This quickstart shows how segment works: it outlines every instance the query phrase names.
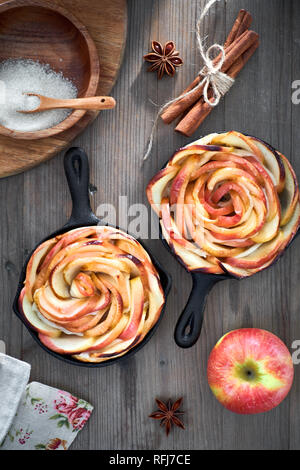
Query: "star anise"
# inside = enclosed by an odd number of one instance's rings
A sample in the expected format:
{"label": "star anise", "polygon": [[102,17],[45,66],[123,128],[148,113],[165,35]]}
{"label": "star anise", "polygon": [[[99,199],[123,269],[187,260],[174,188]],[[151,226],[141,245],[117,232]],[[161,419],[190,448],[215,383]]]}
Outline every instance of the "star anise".
{"label": "star anise", "polygon": [[183,422],[177,416],[182,415],[185,413],[178,411],[182,403],[183,399],[184,398],[180,398],[172,404],[171,399],[168,400],[167,404],[158,399],[155,399],[159,409],[148,416],[151,418],[156,419],[161,419],[160,425],[165,427],[167,437],[173,424],[183,429],[185,429]]}
{"label": "star anise", "polygon": [[176,67],[183,66],[183,60],[179,56],[179,52],[175,50],[175,45],[173,41],[168,41],[163,48],[162,44],[157,41],[152,41],[152,51],[144,56],[144,59],[152,64],[147,71],[157,71],[159,80],[163,77],[164,73],[168,74],[169,76],[173,76],[176,71]]}

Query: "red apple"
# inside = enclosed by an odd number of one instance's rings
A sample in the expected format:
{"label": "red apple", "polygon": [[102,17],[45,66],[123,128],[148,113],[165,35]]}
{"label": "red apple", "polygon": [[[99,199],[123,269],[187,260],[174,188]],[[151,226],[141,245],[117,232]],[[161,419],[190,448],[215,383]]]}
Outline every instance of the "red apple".
{"label": "red apple", "polygon": [[220,339],[213,349],[209,357],[207,373],[209,386],[219,402],[230,411],[241,414],[255,414],[268,411],[279,405],[287,395],[292,385],[294,372],[291,355],[283,342],[275,335],[265,330],[252,328],[246,328],[229,332]]}

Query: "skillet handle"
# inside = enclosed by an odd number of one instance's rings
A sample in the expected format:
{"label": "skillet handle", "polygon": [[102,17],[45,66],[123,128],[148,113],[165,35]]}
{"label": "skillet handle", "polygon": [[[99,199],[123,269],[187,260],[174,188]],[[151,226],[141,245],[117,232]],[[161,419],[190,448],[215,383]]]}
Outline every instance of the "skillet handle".
{"label": "skillet handle", "polygon": [[73,204],[71,216],[66,226],[73,226],[96,225],[99,221],[92,211],[90,204],[89,193],[89,165],[88,158],[84,150],[78,147],[72,147],[66,153],[64,159],[64,168]]}
{"label": "skillet handle", "polygon": [[202,326],[207,297],[209,293],[215,284],[223,279],[222,276],[211,274],[192,273],[193,287],[185,308],[178,321],[175,330],[174,337],[177,345],[182,348],[190,348],[196,343],[200,335]]}

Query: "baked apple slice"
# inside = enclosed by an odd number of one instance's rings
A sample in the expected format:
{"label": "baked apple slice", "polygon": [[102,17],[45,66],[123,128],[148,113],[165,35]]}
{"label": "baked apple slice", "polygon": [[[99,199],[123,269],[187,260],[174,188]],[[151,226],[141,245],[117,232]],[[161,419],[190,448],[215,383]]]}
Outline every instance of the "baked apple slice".
{"label": "baked apple slice", "polygon": [[19,299],[20,310],[27,322],[37,332],[42,343],[50,349],[60,354],[71,355],[82,361],[105,361],[111,356],[117,357],[123,355],[142,340],[156,323],[160,315],[164,302],[164,296],[158,274],[149,256],[142,246],[133,238],[120,230],[109,227],[85,227],[73,230],[44,243],[34,252],[28,264],[26,282]]}
{"label": "baked apple slice", "polygon": [[137,332],[142,315],[144,306],[144,290],[142,282],[140,278],[136,277],[130,281],[131,297],[131,308],[127,325],[120,335],[120,339],[127,340],[133,337]]}
{"label": "baked apple slice", "polygon": [[60,336],[61,332],[58,328],[51,326],[47,325],[47,323],[39,318],[34,308],[34,305],[28,298],[25,294],[25,290],[24,287],[20,294],[19,303],[19,307],[20,311],[23,315],[26,321],[35,331],[44,335],[52,337],[56,337]]}
{"label": "baked apple slice", "polygon": [[42,343],[47,347],[53,351],[64,355],[67,354],[73,354],[85,351],[92,346],[95,342],[95,338],[91,338],[82,336],[66,335],[62,335],[56,338],[52,338],[43,334],[39,334],[39,338]]}
{"label": "baked apple slice", "polygon": [[163,235],[170,248],[188,270],[216,274],[229,273],[237,277],[246,277],[264,269],[274,262],[288,245],[298,230],[300,221],[299,206],[299,190],[296,176],[288,160],[269,145],[259,139],[233,131],[225,133],[209,135],[177,151],[162,170],[149,183],[146,192],[150,203],[159,216]]}
{"label": "baked apple slice", "polygon": [[142,335],[144,328],[146,313],[146,308],[144,308],[139,327],[134,336],[127,340],[123,340],[119,338],[114,339],[108,346],[102,347],[100,351],[94,350],[81,353],[73,356],[75,358],[85,362],[91,362],[98,363],[106,361],[106,360],[122,356],[142,340],[143,336]]}

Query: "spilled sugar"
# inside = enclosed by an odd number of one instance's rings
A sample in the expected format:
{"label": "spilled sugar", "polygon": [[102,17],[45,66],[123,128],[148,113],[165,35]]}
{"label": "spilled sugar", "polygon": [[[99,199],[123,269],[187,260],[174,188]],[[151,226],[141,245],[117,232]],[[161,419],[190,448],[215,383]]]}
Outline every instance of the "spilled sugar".
{"label": "spilled sugar", "polygon": [[54,71],[47,65],[27,59],[9,59],[0,63],[0,83],[1,87],[0,100],[0,124],[5,127],[13,130],[25,132],[35,131],[49,128],[56,125],[65,119],[72,111],[65,109],[45,111],[33,114],[26,114],[18,113],[18,110],[31,110],[36,108],[39,104],[39,98],[22,94],[27,92],[36,93],[49,97],[60,99],[71,99],[77,97],[77,89],[71,81],[65,78],[62,74]]}

